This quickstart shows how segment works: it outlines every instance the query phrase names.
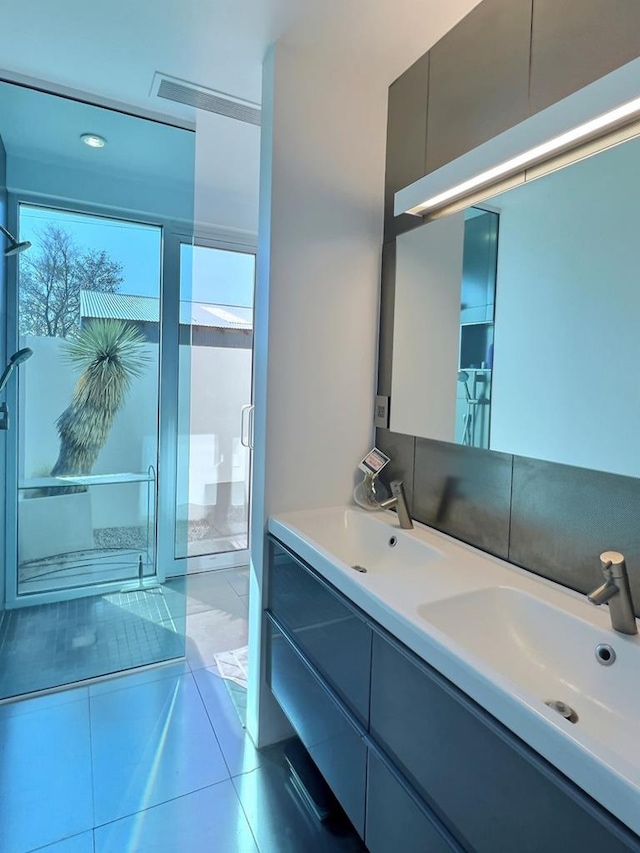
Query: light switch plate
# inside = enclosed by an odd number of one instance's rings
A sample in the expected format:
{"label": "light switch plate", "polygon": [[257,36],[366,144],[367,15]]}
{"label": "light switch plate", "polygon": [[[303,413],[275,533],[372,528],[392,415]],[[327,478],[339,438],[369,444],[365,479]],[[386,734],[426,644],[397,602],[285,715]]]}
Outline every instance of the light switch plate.
{"label": "light switch plate", "polygon": [[389,408],[390,398],[387,396],[377,395],[375,400],[374,425],[377,428],[382,428],[387,429],[389,425]]}

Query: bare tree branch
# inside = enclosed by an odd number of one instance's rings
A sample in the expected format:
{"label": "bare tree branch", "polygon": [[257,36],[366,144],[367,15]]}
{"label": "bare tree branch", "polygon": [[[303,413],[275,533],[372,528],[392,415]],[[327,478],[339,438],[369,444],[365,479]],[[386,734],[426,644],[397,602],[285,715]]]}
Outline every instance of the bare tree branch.
{"label": "bare tree branch", "polygon": [[31,251],[21,256],[19,271],[19,291],[20,295],[19,318],[20,334],[57,337],[66,337],[80,328],[80,290],[91,290],[114,293],[118,291],[124,279],[122,264],[114,261],[105,250],[84,250],[79,247],[70,233],[50,223],[37,235],[36,244]]}

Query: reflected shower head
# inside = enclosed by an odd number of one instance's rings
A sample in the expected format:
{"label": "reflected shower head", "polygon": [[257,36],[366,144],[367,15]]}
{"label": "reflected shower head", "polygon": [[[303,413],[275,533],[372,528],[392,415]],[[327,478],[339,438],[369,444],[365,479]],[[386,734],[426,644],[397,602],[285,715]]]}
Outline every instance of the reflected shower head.
{"label": "reflected shower head", "polygon": [[469,375],[467,371],[459,370],[457,379],[459,383],[463,384],[465,395],[467,402],[471,401],[471,396],[468,385]]}
{"label": "reflected shower head", "polygon": [[10,376],[16,366],[26,361],[33,355],[33,351],[28,347],[19,350],[11,355],[0,379],[0,394],[4,389]]}
{"label": "reflected shower head", "polygon": [[30,248],[32,244],[28,241],[18,242],[10,233],[7,229],[0,225],[0,230],[5,236],[9,242],[9,246],[4,251],[4,255],[7,257],[20,253]]}

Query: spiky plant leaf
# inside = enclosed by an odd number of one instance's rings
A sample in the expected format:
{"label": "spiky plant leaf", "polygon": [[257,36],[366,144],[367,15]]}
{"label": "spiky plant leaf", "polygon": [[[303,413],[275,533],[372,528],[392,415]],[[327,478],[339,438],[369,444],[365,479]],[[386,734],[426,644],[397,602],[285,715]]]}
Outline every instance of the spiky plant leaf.
{"label": "spiky plant leaf", "polygon": [[139,361],[149,361],[148,357],[141,354],[141,348],[145,342],[144,336],[134,327],[119,319],[97,319],[86,325],[76,336],[67,341],[63,357],[66,362],[82,370],[92,369],[96,365],[101,365],[106,368],[110,366],[122,366],[131,377],[140,376],[144,370]]}
{"label": "spiky plant leaf", "polygon": [[52,471],[53,475],[90,473],[94,463],[107,438],[116,415],[123,404],[133,379],[142,375],[149,358],[142,350],[146,339],[134,328],[119,319],[95,320],[80,331],[78,335],[67,343],[64,360],[81,371],[70,404],[56,422],[61,442],[60,455]]}

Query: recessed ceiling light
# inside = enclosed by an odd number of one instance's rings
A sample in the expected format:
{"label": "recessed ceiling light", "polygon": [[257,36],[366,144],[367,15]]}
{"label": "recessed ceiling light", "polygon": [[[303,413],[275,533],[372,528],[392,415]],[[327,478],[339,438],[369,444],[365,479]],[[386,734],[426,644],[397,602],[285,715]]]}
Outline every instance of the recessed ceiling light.
{"label": "recessed ceiling light", "polygon": [[94,148],[100,148],[104,147],[107,143],[106,139],[101,136],[94,134],[86,133],[81,135],[81,140],[88,146]]}

